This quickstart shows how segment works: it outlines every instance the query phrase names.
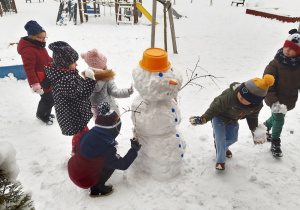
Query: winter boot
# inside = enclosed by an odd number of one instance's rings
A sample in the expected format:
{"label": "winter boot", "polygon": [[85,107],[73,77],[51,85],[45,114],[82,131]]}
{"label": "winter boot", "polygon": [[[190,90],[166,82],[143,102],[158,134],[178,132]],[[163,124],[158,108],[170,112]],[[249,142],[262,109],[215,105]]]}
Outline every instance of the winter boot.
{"label": "winter boot", "polygon": [[268,142],[271,142],[271,132],[270,134],[271,127],[267,127],[265,123],[266,122],[263,123],[267,128],[266,132],[267,130],[266,134],[266,138]]}
{"label": "winter boot", "polygon": [[216,169],[219,170],[225,170],[225,163],[216,163]]}
{"label": "winter boot", "polygon": [[276,157],[281,157],[283,156],[281,148],[281,143],[280,145],[281,141],[280,138],[278,139],[271,139],[271,151],[273,156]]}
{"label": "winter boot", "polygon": [[231,158],[232,156],[232,152],[229,150],[227,150],[226,155],[227,158]]}
{"label": "winter boot", "polygon": [[36,116],[36,117],[47,125],[52,125],[53,124],[53,120],[50,116],[46,117],[44,117]]}
{"label": "winter boot", "polygon": [[107,185],[97,185],[95,186],[90,188],[90,196],[93,197],[98,197],[107,196],[113,193],[113,187],[111,185],[105,186]]}

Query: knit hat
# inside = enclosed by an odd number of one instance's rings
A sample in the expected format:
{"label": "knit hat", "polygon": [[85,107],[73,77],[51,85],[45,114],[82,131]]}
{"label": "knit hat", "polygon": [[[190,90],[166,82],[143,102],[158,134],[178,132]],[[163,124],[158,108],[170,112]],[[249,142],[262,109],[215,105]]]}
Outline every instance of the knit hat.
{"label": "knit hat", "polygon": [[288,47],[294,50],[297,54],[298,55],[300,55],[300,32],[297,31],[297,29],[293,29],[289,31],[289,34],[292,34],[290,35],[289,36],[285,42],[283,47]]}
{"label": "knit hat", "polygon": [[97,49],[93,49],[93,50],[81,54],[81,58],[83,58],[88,65],[90,67],[100,69],[104,69],[106,67],[107,63],[107,57],[100,53],[98,53]]}
{"label": "knit hat", "polygon": [[102,102],[98,105],[97,109],[98,113],[95,123],[97,128],[98,127],[108,129],[114,128],[120,124],[120,119],[116,112],[111,110],[110,109],[110,104],[107,102]]}
{"label": "knit hat", "polygon": [[46,32],[36,21],[30,20],[32,21],[28,21],[24,27],[27,32],[28,36],[30,35],[34,35],[33,36],[40,33],[45,32]]}
{"label": "knit hat", "polygon": [[273,85],[275,80],[273,76],[271,75],[265,74],[267,75],[264,75],[263,79],[257,78],[252,79],[244,83],[240,86],[239,91],[242,97],[246,100],[252,104],[257,104],[257,105],[261,103],[265,97],[268,91],[269,86],[271,86]]}
{"label": "knit hat", "polygon": [[49,46],[48,46],[50,50],[54,51],[53,52],[52,58],[53,56],[53,61],[52,65],[53,67],[62,68],[68,68],[70,64],[71,64],[75,63],[78,59],[79,57],[77,52],[67,43],[63,41],[59,41],[51,43]]}

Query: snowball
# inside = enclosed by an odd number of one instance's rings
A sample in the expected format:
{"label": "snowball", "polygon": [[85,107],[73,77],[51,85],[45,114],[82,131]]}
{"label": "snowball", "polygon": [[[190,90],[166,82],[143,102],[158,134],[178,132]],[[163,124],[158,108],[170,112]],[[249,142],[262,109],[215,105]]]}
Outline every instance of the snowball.
{"label": "snowball", "polygon": [[253,133],[253,139],[255,144],[262,144],[266,142],[266,133],[267,127],[263,124],[259,124],[258,126]]}
{"label": "snowball", "polygon": [[272,113],[280,113],[285,114],[287,113],[287,109],[286,105],[282,104],[281,104],[278,102],[277,102],[273,104],[272,105],[271,109]]}
{"label": "snowball", "polygon": [[17,164],[16,161],[16,151],[10,142],[5,141],[1,141],[0,144],[0,170],[4,170],[3,171],[6,177],[7,178],[11,181],[16,181],[16,179],[19,173],[19,169]]}

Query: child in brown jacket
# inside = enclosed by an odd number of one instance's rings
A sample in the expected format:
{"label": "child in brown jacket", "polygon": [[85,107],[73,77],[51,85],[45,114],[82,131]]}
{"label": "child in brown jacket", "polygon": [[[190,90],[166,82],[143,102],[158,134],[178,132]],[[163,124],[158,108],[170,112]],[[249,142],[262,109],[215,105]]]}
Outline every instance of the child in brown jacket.
{"label": "child in brown jacket", "polygon": [[[275,84],[269,88],[268,92],[265,98],[265,103],[271,108],[272,114],[270,118],[264,123],[267,127],[268,140],[271,141],[271,151],[274,157],[282,157],[281,142],[280,136],[281,134],[285,119],[286,112],[292,110],[295,106],[296,102],[298,98],[298,91],[300,88],[300,33],[295,29],[289,31],[289,36],[285,42],[283,48],[280,48],[276,54],[274,59],[267,66],[263,74],[272,74],[275,78]],[[268,132],[272,129],[271,134]]]}

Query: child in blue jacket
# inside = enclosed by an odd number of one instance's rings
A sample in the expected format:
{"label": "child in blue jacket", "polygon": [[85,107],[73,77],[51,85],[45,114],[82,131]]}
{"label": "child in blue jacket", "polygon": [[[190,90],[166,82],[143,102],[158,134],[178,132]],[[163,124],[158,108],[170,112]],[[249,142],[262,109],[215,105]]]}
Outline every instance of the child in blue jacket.
{"label": "child in blue jacket", "polygon": [[110,105],[106,102],[101,102],[97,108],[98,114],[94,127],[80,138],[75,146],[74,150],[75,154],[70,159],[68,163],[68,170],[70,179],[74,182],[74,184],[82,188],[86,189],[90,188],[90,197],[96,197],[105,196],[111,194],[113,190],[111,185],[105,185],[106,181],[111,177],[115,169],[126,170],[132,163],[134,161],[141,146],[136,138],[131,139],[131,147],[127,153],[123,158],[117,154],[117,151],[115,147],[116,143],[115,139],[118,135],[121,124],[119,117],[115,111],[110,111]]}

